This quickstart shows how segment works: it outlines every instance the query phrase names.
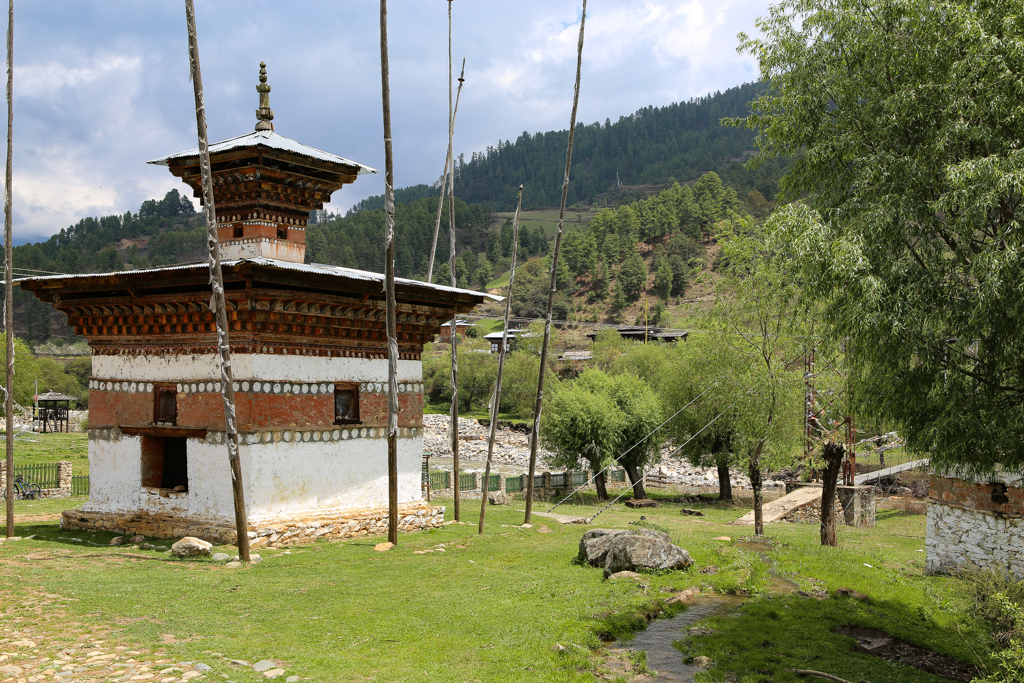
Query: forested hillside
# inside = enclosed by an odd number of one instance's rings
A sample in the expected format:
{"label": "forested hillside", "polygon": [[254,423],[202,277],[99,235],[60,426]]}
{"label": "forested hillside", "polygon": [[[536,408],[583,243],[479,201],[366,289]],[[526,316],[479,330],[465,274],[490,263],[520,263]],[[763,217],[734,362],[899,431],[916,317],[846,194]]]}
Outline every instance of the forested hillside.
{"label": "forested hillside", "polygon": [[[568,204],[590,203],[617,185],[662,184],[671,180],[692,181],[709,171],[720,171],[731,160],[742,160],[753,148],[753,132],[748,129],[719,125],[722,118],[747,116],[749,102],[763,90],[763,83],[749,83],[699,98],[662,107],[649,106],[614,122],[577,124]],[[460,154],[455,164],[455,195],[470,204],[479,203],[497,211],[513,210],[519,184],[524,184],[524,207],[531,208],[558,205],[565,162],[567,130],[531,134],[525,131],[514,141],[501,141],[484,151],[472,153],[468,161]],[[773,198],[778,163],[752,173],[738,165],[721,175],[744,196],[751,188]],[[412,198],[429,196],[430,186],[421,185],[396,191],[396,202],[404,193]],[[383,196],[374,196],[359,203],[352,211],[383,208]]]}

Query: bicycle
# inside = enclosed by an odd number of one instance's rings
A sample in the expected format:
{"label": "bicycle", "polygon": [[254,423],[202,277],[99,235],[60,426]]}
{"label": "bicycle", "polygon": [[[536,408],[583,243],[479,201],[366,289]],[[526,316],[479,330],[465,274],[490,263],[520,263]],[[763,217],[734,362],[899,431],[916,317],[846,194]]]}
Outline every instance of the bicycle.
{"label": "bicycle", "polygon": [[[14,500],[25,499],[33,500],[40,497],[42,489],[40,484],[30,482],[25,479],[23,475],[16,475],[14,481]],[[6,485],[0,489],[0,500],[6,499]]]}

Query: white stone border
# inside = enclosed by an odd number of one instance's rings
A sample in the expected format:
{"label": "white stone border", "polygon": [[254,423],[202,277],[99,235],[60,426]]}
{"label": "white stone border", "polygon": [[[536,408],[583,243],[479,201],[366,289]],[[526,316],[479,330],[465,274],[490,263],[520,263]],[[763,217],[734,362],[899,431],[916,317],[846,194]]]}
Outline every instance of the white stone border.
{"label": "white stone border", "polygon": [[[335,390],[335,382],[319,382],[307,383],[276,380],[243,380],[232,382],[235,393],[257,393],[302,395],[333,394]],[[155,385],[151,382],[145,382],[92,379],[89,383],[89,390],[152,393]],[[176,382],[176,388],[179,393],[221,393],[221,385],[219,381]],[[359,387],[360,393],[388,393],[388,382],[360,382]],[[424,384],[421,382],[398,382],[399,393],[424,393]]]}
{"label": "white stone border", "polygon": [[[336,426],[330,429],[289,429],[239,433],[239,444],[244,445],[255,445],[281,442],[288,443],[324,443],[346,441],[363,438],[377,439],[386,437],[386,427],[346,426]],[[90,439],[108,440],[121,438],[123,434],[119,428],[94,428],[89,430]],[[423,427],[398,427],[398,438],[411,438],[422,437]],[[221,431],[208,431],[203,443],[212,444],[226,444],[226,433]]]}

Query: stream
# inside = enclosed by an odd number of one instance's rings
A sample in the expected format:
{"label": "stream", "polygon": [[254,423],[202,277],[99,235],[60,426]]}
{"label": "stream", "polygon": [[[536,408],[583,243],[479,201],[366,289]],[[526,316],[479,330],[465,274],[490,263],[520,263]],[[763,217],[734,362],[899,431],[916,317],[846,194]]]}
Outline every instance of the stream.
{"label": "stream", "polygon": [[[646,630],[637,633],[632,641],[618,644],[618,649],[625,651],[645,650],[647,654],[646,661],[648,668],[658,673],[651,680],[667,683],[693,683],[695,677],[704,667],[694,664],[686,664],[684,655],[674,647],[673,643],[684,638],[691,627],[703,619],[727,615],[750,598],[746,596],[715,594],[701,594],[689,605],[687,610],[667,619],[658,619],[650,623]],[[796,591],[799,587],[797,583],[776,573],[771,559],[764,554],[772,548],[768,543],[748,542],[743,544],[745,550],[757,552],[770,567],[770,576],[766,590],[773,594],[787,594]]]}

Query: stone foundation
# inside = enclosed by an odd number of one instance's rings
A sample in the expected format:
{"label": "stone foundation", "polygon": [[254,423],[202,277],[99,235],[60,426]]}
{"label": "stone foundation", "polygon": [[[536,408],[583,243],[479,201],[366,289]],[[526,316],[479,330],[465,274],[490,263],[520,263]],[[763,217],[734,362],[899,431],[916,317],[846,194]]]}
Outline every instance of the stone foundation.
{"label": "stone foundation", "polygon": [[[319,514],[313,512],[283,519],[248,523],[251,548],[288,545],[324,539],[336,539],[386,534],[388,525],[388,508],[371,508]],[[170,514],[155,514],[143,511],[127,513],[92,512],[77,510],[63,511],[61,527],[99,531],[111,531],[124,534],[139,534],[151,538],[173,538],[193,536],[218,544],[236,544],[235,526],[219,520],[186,519]],[[443,526],[445,507],[436,507],[421,503],[399,505],[399,531],[412,531]]]}
{"label": "stone foundation", "polygon": [[874,528],[876,519],[876,508],[875,489],[871,486],[838,486],[837,495],[843,510],[843,518],[846,525],[869,528]]}

